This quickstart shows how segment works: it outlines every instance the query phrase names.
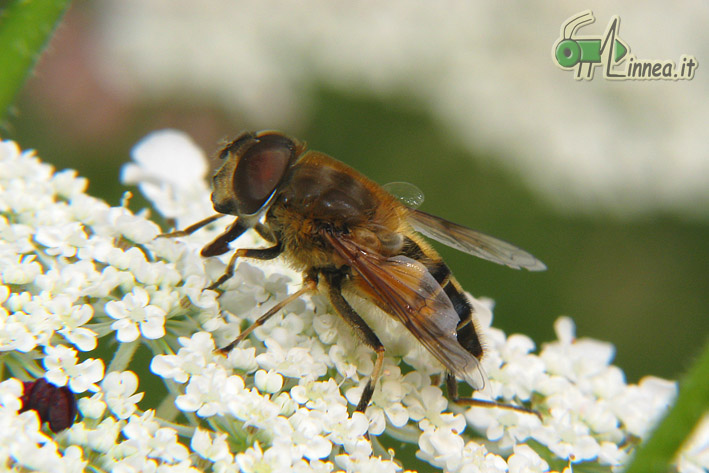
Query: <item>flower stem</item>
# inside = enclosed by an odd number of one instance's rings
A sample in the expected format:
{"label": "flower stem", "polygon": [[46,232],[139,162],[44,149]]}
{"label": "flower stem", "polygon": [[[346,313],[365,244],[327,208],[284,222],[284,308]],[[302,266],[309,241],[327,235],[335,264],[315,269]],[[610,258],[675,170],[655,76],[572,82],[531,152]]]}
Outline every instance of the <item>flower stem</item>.
{"label": "flower stem", "polygon": [[106,372],[120,371],[124,371],[127,367],[132,359],[139,345],[138,340],[130,342],[120,343],[118,349],[114,354],[114,356]]}
{"label": "flower stem", "polygon": [[709,409],[709,384],[707,380],[709,373],[709,343],[707,342],[701,355],[681,381],[679,393],[675,404],[668,414],[659,425],[652,436],[638,451],[634,460],[625,473],[640,473],[665,472],[669,471],[679,449],[702,417]]}

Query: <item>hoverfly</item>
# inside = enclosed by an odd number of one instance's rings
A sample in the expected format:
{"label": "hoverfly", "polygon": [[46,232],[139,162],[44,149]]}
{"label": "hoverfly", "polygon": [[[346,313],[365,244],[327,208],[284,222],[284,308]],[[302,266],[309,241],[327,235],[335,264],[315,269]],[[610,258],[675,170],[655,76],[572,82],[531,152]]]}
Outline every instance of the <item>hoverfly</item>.
{"label": "hoverfly", "polygon": [[376,355],[374,367],[356,408],[360,413],[366,410],[382,371],[384,347],[375,333],[352,307],[343,294],[354,293],[370,301],[403,324],[446,369],[446,383],[450,397],[456,403],[505,407],[528,412],[526,408],[469,398],[459,398],[456,378],[463,378],[475,389],[481,389],[484,382],[479,364],[484,352],[476,329],[472,306],[441,257],[416,232],[470,254],[515,268],[536,271],[547,269],[541,261],[515,246],[405,205],[379,185],[345,164],[323,153],[306,149],[306,144],[275,131],[244,132],[219,152],[223,164],[213,177],[212,204],[218,213],[183,230],[165,236],[184,236],[228,214],[237,218],[220,236],[200,250],[204,258],[229,252],[229,244],[249,229],[253,229],[273,246],[236,250],[222,276],[208,288],[215,289],[231,277],[238,258],[272,259],[281,256],[295,269],[303,272],[304,286],[269,310],[221,351],[227,353],[255,329],[288,304],[307,293],[321,290],[326,294],[334,309],[349,325],[361,341],[373,349]]}

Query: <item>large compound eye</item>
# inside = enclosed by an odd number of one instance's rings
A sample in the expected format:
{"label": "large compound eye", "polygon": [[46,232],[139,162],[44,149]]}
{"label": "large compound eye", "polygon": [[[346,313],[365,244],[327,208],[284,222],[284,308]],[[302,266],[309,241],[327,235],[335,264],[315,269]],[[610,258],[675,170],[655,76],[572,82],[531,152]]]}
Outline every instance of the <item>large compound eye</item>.
{"label": "large compound eye", "polygon": [[234,173],[233,185],[235,193],[239,203],[239,212],[245,215],[251,215],[257,213],[267,201],[279,184],[295,155],[295,144],[283,135],[275,134],[260,136],[258,142],[252,145],[240,159]]}

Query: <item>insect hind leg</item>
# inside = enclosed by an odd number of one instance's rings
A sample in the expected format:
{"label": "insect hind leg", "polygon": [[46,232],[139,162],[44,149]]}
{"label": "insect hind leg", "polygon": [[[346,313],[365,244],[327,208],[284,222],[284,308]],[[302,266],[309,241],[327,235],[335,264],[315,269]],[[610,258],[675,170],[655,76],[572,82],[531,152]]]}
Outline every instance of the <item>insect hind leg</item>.
{"label": "insect hind leg", "polygon": [[450,372],[446,372],[446,386],[449,398],[454,403],[458,405],[477,407],[496,408],[500,408],[517,411],[522,413],[535,415],[542,421],[542,415],[537,411],[532,409],[517,405],[479,399],[475,399],[471,397],[459,397],[458,388],[458,381]]}

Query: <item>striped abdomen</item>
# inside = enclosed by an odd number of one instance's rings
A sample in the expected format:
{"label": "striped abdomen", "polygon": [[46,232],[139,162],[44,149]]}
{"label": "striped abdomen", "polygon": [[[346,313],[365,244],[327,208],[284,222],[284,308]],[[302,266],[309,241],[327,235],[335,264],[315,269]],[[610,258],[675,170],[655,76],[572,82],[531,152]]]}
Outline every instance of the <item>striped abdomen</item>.
{"label": "striped abdomen", "polygon": [[450,269],[435,251],[423,241],[416,241],[410,237],[406,237],[400,254],[423,264],[434,278],[440,285],[450,300],[460,320],[457,332],[457,339],[461,346],[478,359],[483,356],[483,349],[475,329],[473,318],[473,307],[463,292],[462,288],[452,274]]}

